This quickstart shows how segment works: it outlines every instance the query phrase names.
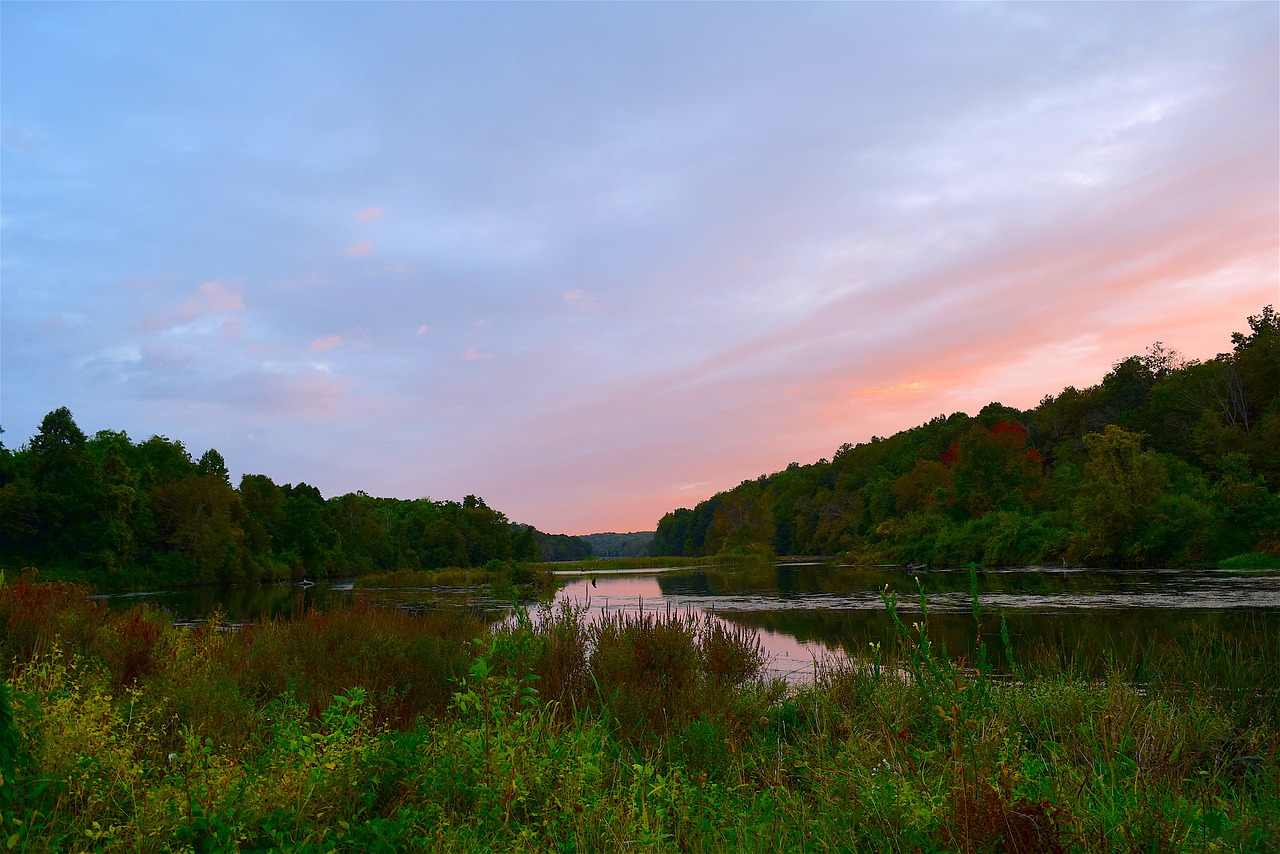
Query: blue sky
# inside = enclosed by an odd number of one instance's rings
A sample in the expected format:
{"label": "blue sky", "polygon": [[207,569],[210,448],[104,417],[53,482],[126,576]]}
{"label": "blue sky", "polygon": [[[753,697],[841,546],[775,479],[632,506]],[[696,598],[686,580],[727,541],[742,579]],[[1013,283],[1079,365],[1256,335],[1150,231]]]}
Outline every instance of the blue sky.
{"label": "blue sky", "polygon": [[1193,357],[1212,358],[1262,305],[1280,301],[1280,73],[1277,4],[884,4],[8,3],[0,4],[0,424],[11,447],[31,437],[46,411],[68,405],[82,428],[181,438],[195,455],[216,446],[234,470],[346,492],[455,500],[474,492],[518,521],[568,533],[652,528],[661,514],[752,477],[956,410],[974,412],[993,399],[1024,408],[1067,385],[1095,384],[1114,361],[1159,340]]}

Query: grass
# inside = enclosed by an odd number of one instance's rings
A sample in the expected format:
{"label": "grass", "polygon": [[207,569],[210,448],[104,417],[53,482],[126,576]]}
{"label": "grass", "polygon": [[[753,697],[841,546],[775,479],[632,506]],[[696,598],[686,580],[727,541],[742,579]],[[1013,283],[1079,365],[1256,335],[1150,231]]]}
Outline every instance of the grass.
{"label": "grass", "polygon": [[1218,567],[1222,569],[1280,569],[1280,555],[1261,553],[1247,553],[1223,560],[1218,563]]}
{"label": "grass", "polygon": [[186,630],[152,607],[111,613],[85,598],[84,588],[22,580],[0,586],[0,652],[7,667],[0,700],[0,841],[13,850],[636,851],[810,850],[1015,852],[1268,851],[1280,845],[1280,638],[1205,635],[1144,649],[1140,674],[1128,663],[1081,675],[1042,659],[1018,662],[1014,676],[991,676],[982,653],[962,666],[896,617],[896,599],[885,595],[901,640],[894,655],[873,646],[862,661],[825,662],[810,685],[792,687],[762,677],[764,658],[753,635],[708,619],[668,612],[587,621],[582,610],[545,607],[496,627],[448,610],[414,614],[360,603],[224,632],[215,622]]}

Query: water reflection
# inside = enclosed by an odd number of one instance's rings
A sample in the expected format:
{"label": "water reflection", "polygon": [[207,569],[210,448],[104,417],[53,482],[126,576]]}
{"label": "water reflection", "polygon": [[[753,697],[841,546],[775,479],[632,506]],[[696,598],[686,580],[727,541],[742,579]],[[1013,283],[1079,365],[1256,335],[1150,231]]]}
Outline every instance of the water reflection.
{"label": "water reflection", "polygon": [[[974,576],[981,616],[976,622],[972,612],[971,576],[966,570],[910,574],[904,569],[761,563],[755,565],[648,572],[564,573],[555,600],[581,606],[590,620],[606,613],[666,610],[708,615],[758,631],[775,672],[798,679],[812,672],[814,659],[863,653],[873,641],[892,649],[898,637],[881,597],[886,586],[899,596],[899,611],[906,625],[921,621],[921,594],[928,609],[928,635],[956,656],[973,656],[980,638],[986,642],[994,667],[1007,668],[999,636],[1003,616],[1015,656],[1023,657],[1049,651],[1067,658],[1124,656],[1155,638],[1175,639],[1205,628],[1242,638],[1280,632],[1280,572],[1202,571],[1111,571],[1031,568],[977,571]],[[171,609],[180,620],[200,620],[220,608],[232,623],[287,616],[354,597],[374,604],[415,609],[463,607],[495,621],[511,613],[512,603],[473,589],[405,588],[352,590],[351,583],[321,582],[308,588],[291,585],[206,588],[111,597],[115,605],[147,600]]]}
{"label": "water reflection", "polygon": [[[1175,639],[1201,629],[1241,637],[1280,631],[1280,573],[1157,570],[1131,571],[1026,568],[970,572],[966,570],[911,574],[901,569],[785,564],[689,570],[647,577],[582,579],[566,584],[558,598],[604,610],[668,608],[706,614],[757,630],[777,672],[796,678],[812,673],[814,659],[864,654],[873,641],[892,651],[900,639],[881,595],[886,588],[897,594],[899,615],[908,627],[920,621],[935,645],[942,644],[954,656],[974,657],[980,640],[986,644],[991,664],[1002,671],[1009,667],[1001,639],[1002,617],[1015,657],[1050,656],[1056,660],[1124,658],[1154,639]],[[981,616],[975,621],[972,608],[975,585]],[[921,620],[921,595],[929,619]]]}
{"label": "water reflection", "polygon": [[329,581],[325,580],[306,587],[295,584],[236,585],[232,586],[171,589],[102,596],[113,607],[126,607],[143,601],[170,611],[178,624],[192,624],[206,620],[218,610],[230,625],[245,624],[265,619],[288,618],[313,608],[321,610],[355,601],[377,605],[419,610],[442,608],[462,608],[492,620],[499,620],[511,612],[511,600],[492,596],[485,591],[471,588],[355,588],[350,580]]}
{"label": "water reflection", "polygon": [[722,620],[756,630],[768,658],[770,672],[793,681],[804,678],[813,672],[814,662],[833,655],[833,647],[817,639],[804,639],[786,628],[743,621],[739,612],[723,612],[712,602],[671,594],[659,578],[666,580],[669,576],[632,576],[624,578],[593,579],[581,578],[566,583],[557,594],[556,601],[570,603],[584,610],[586,619],[590,621],[604,614],[625,613],[666,613],[671,611]]}

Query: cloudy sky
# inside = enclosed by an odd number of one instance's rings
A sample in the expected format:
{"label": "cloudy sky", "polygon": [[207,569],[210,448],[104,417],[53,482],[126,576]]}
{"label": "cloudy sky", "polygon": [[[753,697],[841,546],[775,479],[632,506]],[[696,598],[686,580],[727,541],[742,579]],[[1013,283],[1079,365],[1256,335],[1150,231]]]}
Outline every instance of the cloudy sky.
{"label": "cloudy sky", "polygon": [[28,440],[47,411],[68,405],[83,429],[180,438],[195,455],[216,446],[233,469],[342,492],[443,500],[478,494],[514,519],[557,533],[652,529],[662,514],[763,473],[995,400],[1024,408],[1067,385],[1095,385],[1114,361],[1160,340],[1191,357],[1212,358],[1263,304],[1280,302],[1279,4],[1132,4],[43,4],[0,4],[1,421],[9,447]]}

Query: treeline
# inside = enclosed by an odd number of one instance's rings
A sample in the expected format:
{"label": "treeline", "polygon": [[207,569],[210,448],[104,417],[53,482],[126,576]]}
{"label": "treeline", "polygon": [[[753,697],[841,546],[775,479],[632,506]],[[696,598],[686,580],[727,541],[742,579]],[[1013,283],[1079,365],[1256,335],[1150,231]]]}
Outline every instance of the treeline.
{"label": "treeline", "polygon": [[603,558],[644,557],[649,556],[654,533],[650,531],[622,533],[609,532],[584,535],[579,538],[590,544],[595,556]]}
{"label": "treeline", "polygon": [[182,443],[158,435],[136,444],[123,432],[101,431],[87,438],[65,406],[46,415],[36,436],[15,451],[0,445],[0,567],[12,570],[34,565],[48,576],[86,582],[102,587],[223,583],[467,566],[514,561],[561,559],[569,552],[591,552],[588,543],[514,523],[474,495],[459,502],[377,498],[358,492],[327,499],[312,485],[277,484],[264,475],[248,474],[233,488],[223,456],[211,449],[195,460]]}
{"label": "treeline", "polygon": [[839,554],[857,562],[1013,565],[1063,563],[1096,566],[1196,565],[1246,554],[1280,556],[1280,319],[1269,306],[1248,319],[1249,332],[1232,334],[1232,350],[1206,362],[1188,360],[1157,342],[1143,355],[1122,359],[1098,385],[1079,390],[1071,386],[1024,412],[992,402],[974,418],[959,412],[892,436],[840,447],[833,458],[749,480],[696,506],[666,514],[658,525],[653,548],[657,555],[768,554]]}
{"label": "treeline", "polygon": [[534,530],[534,532],[540,551],[540,560],[549,562],[572,561],[584,560],[593,556],[593,548],[590,542],[585,538],[559,534],[549,534]]}

